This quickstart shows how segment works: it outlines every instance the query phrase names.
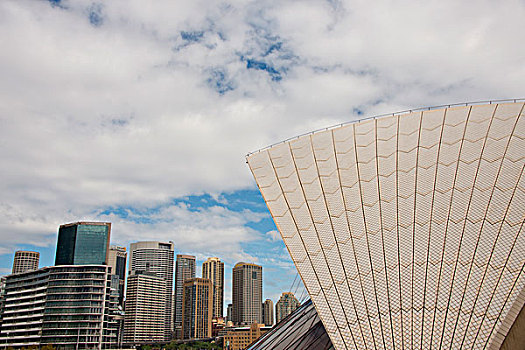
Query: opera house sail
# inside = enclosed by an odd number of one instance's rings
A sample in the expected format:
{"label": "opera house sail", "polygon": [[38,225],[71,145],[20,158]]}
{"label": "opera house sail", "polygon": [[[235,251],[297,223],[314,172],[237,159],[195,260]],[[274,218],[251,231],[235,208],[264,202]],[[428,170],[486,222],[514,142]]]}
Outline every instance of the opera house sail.
{"label": "opera house sail", "polygon": [[525,132],[524,101],[465,105],[421,110],[378,117],[345,124],[292,139],[250,154],[247,160],[255,179],[335,349],[499,349],[504,342],[525,302],[525,236],[523,225],[525,214]]}

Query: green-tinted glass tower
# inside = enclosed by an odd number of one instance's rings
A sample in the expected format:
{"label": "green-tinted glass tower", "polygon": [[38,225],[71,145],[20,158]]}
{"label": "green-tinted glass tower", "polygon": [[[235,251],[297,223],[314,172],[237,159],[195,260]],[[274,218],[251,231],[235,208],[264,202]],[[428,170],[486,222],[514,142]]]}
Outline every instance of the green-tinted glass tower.
{"label": "green-tinted glass tower", "polygon": [[111,227],[111,223],[95,222],[77,222],[59,226],[58,238],[55,262],[55,265],[104,265],[108,263],[108,257]]}

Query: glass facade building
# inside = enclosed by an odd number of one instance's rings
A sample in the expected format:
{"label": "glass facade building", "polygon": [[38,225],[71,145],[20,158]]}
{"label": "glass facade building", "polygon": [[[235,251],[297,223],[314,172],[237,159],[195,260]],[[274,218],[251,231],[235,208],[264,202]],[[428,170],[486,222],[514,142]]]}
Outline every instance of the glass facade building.
{"label": "glass facade building", "polygon": [[93,222],[77,222],[59,226],[55,265],[70,265],[107,264],[111,229],[111,223]]}
{"label": "glass facade building", "polygon": [[424,109],[392,114],[340,125],[295,138],[248,155],[247,162],[335,349],[450,349],[499,349],[511,329],[515,329],[517,317],[525,302],[525,234],[523,225],[525,217],[525,133],[524,101],[472,104]]}

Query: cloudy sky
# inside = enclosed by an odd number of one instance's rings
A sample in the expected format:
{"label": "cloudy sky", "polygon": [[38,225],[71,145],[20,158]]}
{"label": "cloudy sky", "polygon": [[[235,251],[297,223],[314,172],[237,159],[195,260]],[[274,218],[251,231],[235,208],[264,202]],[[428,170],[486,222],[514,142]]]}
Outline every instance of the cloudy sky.
{"label": "cloudy sky", "polygon": [[276,300],[280,292],[289,290],[296,273],[245,162],[245,154],[283,139],[341,122],[418,107],[473,101],[525,97],[525,0],[477,1],[336,1],[249,0],[199,1],[43,1],[5,0],[0,3],[0,275],[10,272],[14,249],[34,249],[42,252],[41,265],[53,265],[57,228],[60,224],[80,220],[101,220],[113,222],[112,243],[126,246],[137,240],[174,240],[178,252],[196,254],[199,264],[208,256],[220,256],[226,263],[226,302],[231,300],[231,268],[237,261],[252,261],[264,265],[264,296]]}

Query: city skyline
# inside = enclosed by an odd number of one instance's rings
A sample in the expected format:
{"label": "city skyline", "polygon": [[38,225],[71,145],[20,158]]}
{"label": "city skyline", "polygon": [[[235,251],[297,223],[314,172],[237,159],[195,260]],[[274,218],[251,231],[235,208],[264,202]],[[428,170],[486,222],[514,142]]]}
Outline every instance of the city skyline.
{"label": "city skyline", "polygon": [[[125,286],[129,277],[135,275],[135,271],[139,271],[141,275],[145,272],[152,276],[160,275],[165,280],[167,275],[168,285],[170,280],[173,287],[173,297],[175,297],[176,276],[175,263],[171,276],[166,271],[170,269],[169,256],[165,255],[166,251],[178,258],[191,259],[192,268],[195,272],[189,274],[189,279],[185,274],[184,281],[193,278],[210,279],[204,276],[206,272],[202,269],[197,273],[196,271],[200,263],[195,257],[187,254],[173,254],[174,242],[143,241],[133,242],[127,247],[118,246],[109,241],[102,244],[109,247],[107,254],[108,261],[106,265],[114,269],[113,273],[119,277],[118,285],[119,301],[123,298],[120,294],[124,289],[124,296],[127,292]],[[31,261],[29,266],[25,271],[35,270],[41,268],[47,268],[66,264],[42,264],[39,268],[39,261],[40,251],[26,251],[18,250],[13,253],[12,265],[10,274],[0,275],[4,277],[18,272],[14,272],[15,266],[19,266],[21,259],[26,259],[25,255],[30,254]],[[218,270],[218,282],[224,274],[224,264],[219,257],[209,257],[202,261],[202,267],[207,264],[219,266],[214,268]],[[71,223],[59,225],[58,235],[60,235],[60,229],[64,227],[72,227],[80,225],[103,226],[112,227],[110,222],[82,222]],[[297,274],[290,288],[303,293],[302,297],[306,298],[305,290],[301,282],[297,280]],[[218,317],[226,317],[228,304],[224,301],[231,299],[231,294],[228,299],[224,295],[224,289],[232,289],[222,284],[223,315]],[[259,266],[249,262],[237,262],[231,270],[240,265],[250,265]],[[262,295],[266,301],[274,301],[264,293]],[[55,251],[64,250],[55,246]],[[220,299],[215,303],[220,306]],[[292,293],[287,291],[279,293]],[[77,237],[70,237],[74,240]],[[157,251],[161,252],[160,256]]]}
{"label": "city skyline", "polygon": [[[218,257],[210,257],[203,264],[203,272],[208,278],[195,277],[195,256],[177,254],[177,271],[174,271],[174,242],[142,241],[131,243],[129,248],[112,245],[110,241],[111,222],[76,222],[59,226],[56,250],[57,254],[56,264],[39,268],[38,261],[39,252],[16,250],[12,267],[20,269],[2,278],[0,289],[0,331],[3,345],[24,346],[35,346],[50,343],[72,347],[97,347],[144,344],[154,342],[169,342],[178,338],[176,325],[174,333],[171,320],[173,315],[172,298],[173,286],[184,280],[182,306],[182,339],[199,339],[212,337],[212,324],[219,324],[219,329],[225,327],[224,320],[211,321],[218,305],[214,301],[215,289],[222,289],[223,264]],[[262,305],[262,267],[252,263],[239,262],[234,266],[234,289],[238,293],[233,298],[238,317],[235,326],[250,325],[260,319],[262,323],[263,305],[272,301],[268,299]],[[123,275],[126,270],[126,255],[129,250],[129,261],[125,296],[125,313],[119,304]],[[20,308],[19,304],[35,297],[35,302],[29,307]],[[90,236],[96,237],[88,246],[76,244],[86,240]],[[105,320],[103,324],[87,325],[93,320],[101,317]],[[31,324],[43,320],[43,330]],[[28,337],[21,337],[19,332],[26,332]],[[106,259],[106,264],[99,264],[100,259]],[[217,303],[223,299],[218,292]],[[101,313],[97,317],[89,313]],[[80,299],[76,293],[82,293]]]}

